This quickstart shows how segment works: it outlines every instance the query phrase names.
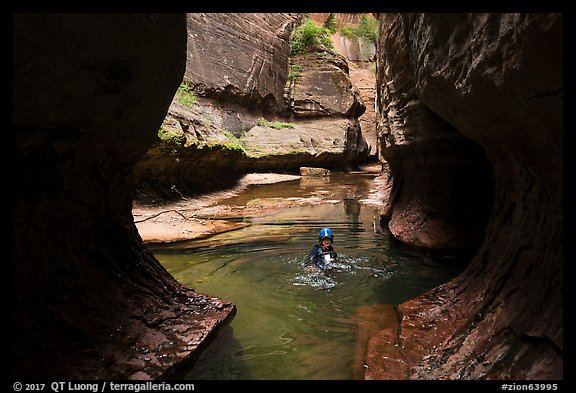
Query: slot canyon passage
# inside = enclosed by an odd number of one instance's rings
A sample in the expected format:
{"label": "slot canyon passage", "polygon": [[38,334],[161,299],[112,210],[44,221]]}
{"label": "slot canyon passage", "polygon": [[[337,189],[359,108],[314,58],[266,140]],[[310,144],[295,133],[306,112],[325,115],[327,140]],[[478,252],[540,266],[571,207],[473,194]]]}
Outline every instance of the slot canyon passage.
{"label": "slot canyon passage", "polygon": [[[240,311],[227,299],[197,291],[178,282],[154,256],[139,233],[132,212],[134,199],[176,200],[232,187],[248,172],[296,173],[300,167],[317,167],[348,172],[375,158],[383,162],[381,223],[402,245],[423,250],[473,250],[470,264],[453,279],[396,306],[398,328],[380,325],[366,338],[364,379],[438,379],[563,380],[563,15],[557,14],[367,14],[378,21],[376,43],[351,50],[353,40],[335,32],[331,37],[335,50],[327,42],[314,44],[300,53],[291,53],[291,37],[305,21],[302,14],[13,14],[13,151],[12,325],[12,374],[14,379],[162,379],[175,377],[219,339],[218,334]],[[375,64],[374,91],[356,88],[354,74],[366,63]],[[334,15],[340,24],[354,26],[359,14],[310,14],[319,26]],[[197,101],[187,107],[173,98],[192,89]],[[361,118],[371,111],[373,122]],[[276,120],[287,127],[276,129]]]}

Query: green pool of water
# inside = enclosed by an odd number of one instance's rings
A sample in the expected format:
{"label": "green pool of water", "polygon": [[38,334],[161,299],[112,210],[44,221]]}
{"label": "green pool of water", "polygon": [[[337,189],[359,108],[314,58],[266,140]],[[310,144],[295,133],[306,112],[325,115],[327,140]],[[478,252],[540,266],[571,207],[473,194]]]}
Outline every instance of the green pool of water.
{"label": "green pool of water", "polygon": [[[399,304],[449,280],[463,269],[464,262],[452,256],[430,256],[395,243],[387,229],[380,226],[379,207],[368,200],[376,178],[374,174],[336,174],[325,182],[310,184],[300,180],[250,187],[239,195],[221,203],[245,204],[256,198],[280,198],[321,196],[330,203],[288,208],[271,214],[243,219],[252,225],[242,229],[217,235],[207,239],[152,247],[153,253],[176,279],[199,292],[220,297],[237,305],[237,314],[233,320],[208,347],[185,377],[192,380],[213,379],[227,380],[302,379],[352,379],[357,347],[355,311],[366,304]],[[333,229],[335,236],[334,246],[340,257],[329,272],[308,271],[304,263],[306,253],[317,240],[318,233],[325,225]]]}

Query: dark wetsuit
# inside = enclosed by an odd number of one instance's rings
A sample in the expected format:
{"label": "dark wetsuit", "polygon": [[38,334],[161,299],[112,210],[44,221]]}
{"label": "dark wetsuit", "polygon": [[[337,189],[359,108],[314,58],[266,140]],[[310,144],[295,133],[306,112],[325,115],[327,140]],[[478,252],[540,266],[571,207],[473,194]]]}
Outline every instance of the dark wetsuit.
{"label": "dark wetsuit", "polygon": [[337,254],[331,245],[324,251],[319,244],[315,244],[310,250],[307,255],[308,260],[312,262],[319,268],[323,270],[329,268],[326,266],[326,262],[324,258],[325,255],[328,254],[330,255],[330,259],[333,260],[337,258]]}

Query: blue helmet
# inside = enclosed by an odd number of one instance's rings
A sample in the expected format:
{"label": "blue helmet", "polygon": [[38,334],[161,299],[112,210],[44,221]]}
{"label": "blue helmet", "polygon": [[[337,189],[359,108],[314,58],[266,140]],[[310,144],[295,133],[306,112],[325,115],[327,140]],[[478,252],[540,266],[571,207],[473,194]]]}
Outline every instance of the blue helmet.
{"label": "blue helmet", "polygon": [[320,230],[319,239],[320,240],[324,239],[325,238],[330,238],[332,241],[334,237],[332,230],[329,228],[324,228]]}

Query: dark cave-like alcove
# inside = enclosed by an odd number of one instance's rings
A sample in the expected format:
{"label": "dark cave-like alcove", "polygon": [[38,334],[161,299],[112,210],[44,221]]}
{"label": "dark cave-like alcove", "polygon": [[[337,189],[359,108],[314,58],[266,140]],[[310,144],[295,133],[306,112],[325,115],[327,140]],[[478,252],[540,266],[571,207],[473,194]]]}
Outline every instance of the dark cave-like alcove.
{"label": "dark cave-like alcove", "polygon": [[[100,378],[157,378],[171,374],[179,364],[194,357],[195,350],[235,313],[234,305],[184,287],[173,279],[144,246],[133,222],[131,211],[133,194],[132,167],[151,145],[184,73],[186,50],[186,14],[13,14],[13,83],[12,224],[13,228],[12,261],[12,326],[13,376],[19,378],[95,379]],[[156,359],[152,354],[171,349],[172,355]],[[194,315],[199,309],[205,314],[201,319]],[[142,359],[144,354],[153,359],[145,363]],[[186,326],[178,329],[177,320]]]}

